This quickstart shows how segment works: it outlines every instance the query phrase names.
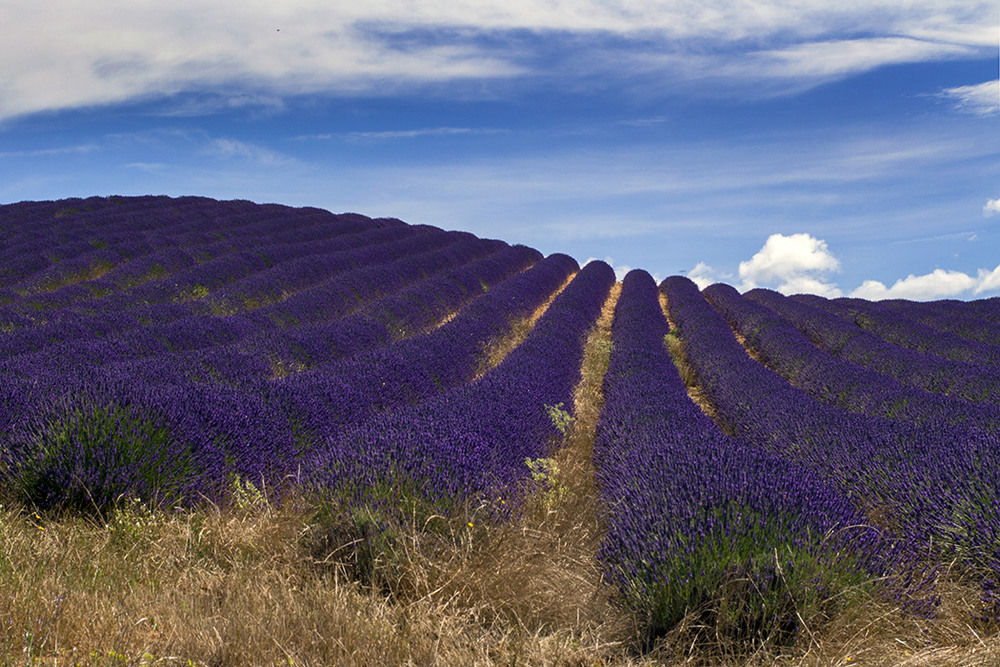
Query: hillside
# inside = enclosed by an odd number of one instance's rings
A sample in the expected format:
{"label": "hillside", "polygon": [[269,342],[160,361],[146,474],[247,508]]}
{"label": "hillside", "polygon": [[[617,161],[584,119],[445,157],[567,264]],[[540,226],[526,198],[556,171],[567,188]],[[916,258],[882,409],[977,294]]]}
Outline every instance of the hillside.
{"label": "hillside", "polygon": [[1000,572],[1000,301],[875,302],[697,285],[677,275],[658,284],[642,269],[617,282],[610,266],[424,225],[273,204],[148,196],[75,199],[0,205],[0,591],[0,644],[5,664],[775,664],[989,664],[999,658]]}

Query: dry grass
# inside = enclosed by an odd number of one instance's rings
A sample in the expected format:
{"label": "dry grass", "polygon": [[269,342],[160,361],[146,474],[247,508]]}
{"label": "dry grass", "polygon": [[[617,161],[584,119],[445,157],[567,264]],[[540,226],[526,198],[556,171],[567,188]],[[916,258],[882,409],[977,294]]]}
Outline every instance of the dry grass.
{"label": "dry grass", "polygon": [[19,507],[0,507],[0,661],[4,665],[654,665],[947,666],[1000,665],[1000,636],[996,627],[972,620],[978,605],[978,590],[945,573],[937,590],[944,600],[934,620],[916,619],[881,599],[864,598],[801,634],[797,644],[785,649],[766,648],[749,655],[711,637],[691,616],[646,654],[639,654],[635,621],[615,605],[613,591],[603,582],[596,556],[603,532],[601,510],[595,494],[591,450],[602,399],[600,388],[610,352],[609,328],[620,285],[613,292],[589,341],[574,404],[574,418],[563,446],[553,453],[548,477],[528,496],[522,516],[504,525],[478,521],[472,530],[461,517],[428,532],[422,525],[404,526],[376,565],[377,577],[362,581],[320,545],[324,545],[313,502],[296,496],[279,503],[249,492],[224,509],[212,506],[172,513],[126,504],[99,522],[72,516],[40,517]]}
{"label": "dry grass", "polygon": [[645,658],[634,653],[632,621],[615,607],[592,556],[600,537],[586,517],[593,509],[593,498],[575,494],[588,486],[587,475],[569,474],[568,449],[559,455],[561,481],[575,488],[567,502],[551,505],[539,495],[533,512],[516,524],[456,534],[456,539],[430,544],[414,529],[399,546],[393,583],[388,591],[345,578],[337,567],[317,561],[310,550],[310,513],[292,502],[221,510],[211,507],[172,515],[135,508],[120,510],[103,525],[72,517],[42,520],[8,507],[0,513],[0,654],[4,665],[269,665],[386,664],[443,665],[858,665],[967,666],[1000,664],[1000,642],[995,628],[970,621],[979,593],[956,582],[939,585],[944,600],[938,618],[928,621],[909,616],[881,600],[868,599],[804,634],[799,646],[742,657],[683,623]]}
{"label": "dry grass", "polygon": [[[506,525],[479,523],[470,531],[459,518],[431,536],[416,524],[403,529],[378,568],[378,582],[367,585],[345,575],[349,570],[316,550],[320,530],[310,503],[290,497],[280,504],[261,498],[220,509],[212,506],[172,514],[127,504],[99,522],[71,516],[43,518],[16,507],[0,511],[0,653],[4,664],[137,664],[224,665],[281,664],[552,665],[641,664],[626,653],[633,632],[628,618],[613,605],[613,592],[603,584],[596,554],[602,536],[589,461],[616,290],[588,344],[583,379],[577,389],[576,417],[565,445],[555,454],[552,478],[527,499],[522,517]],[[554,497],[551,487],[567,490]]]}
{"label": "dry grass", "polygon": [[394,555],[403,562],[392,571],[400,578],[388,592],[342,577],[336,567],[316,561],[311,554],[309,513],[291,503],[287,506],[221,510],[210,508],[173,515],[131,509],[114,516],[106,526],[68,517],[41,521],[28,514],[5,508],[0,518],[3,558],[0,574],[0,654],[3,664],[127,665],[140,664],[217,665],[592,664],[619,650],[602,638],[603,621],[584,617],[593,604],[586,594],[578,606],[581,618],[570,618],[560,602],[579,597],[580,581],[574,549],[533,526],[501,527],[495,535],[484,529],[442,548],[428,548],[415,530]]}

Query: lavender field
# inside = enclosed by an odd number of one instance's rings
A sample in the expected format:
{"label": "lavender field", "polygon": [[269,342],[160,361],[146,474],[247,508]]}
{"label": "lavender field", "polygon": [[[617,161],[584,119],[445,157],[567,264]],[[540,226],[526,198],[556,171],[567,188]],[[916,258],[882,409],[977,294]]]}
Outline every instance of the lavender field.
{"label": "lavender field", "polygon": [[[795,644],[812,626],[858,596],[887,601],[905,618],[932,619],[941,609],[940,581],[966,586],[975,598],[965,619],[983,632],[994,631],[1000,608],[1000,301],[876,302],[698,286],[678,275],[657,284],[646,271],[632,270],[618,286],[611,266],[595,260],[582,267],[571,257],[402,221],[242,201],[147,196],[24,202],[0,207],[0,499],[32,517],[107,517],[123,506],[170,512],[230,504],[266,491],[270,499],[305,498],[371,556],[398,525],[458,517],[469,532],[517,521],[533,492],[555,504],[563,493],[554,463],[577,424],[575,396],[590,339],[604,311],[612,314],[597,424],[585,452],[601,541],[595,559],[616,606],[634,619],[639,654],[688,622],[736,645]],[[365,576],[354,546],[355,575]]]}

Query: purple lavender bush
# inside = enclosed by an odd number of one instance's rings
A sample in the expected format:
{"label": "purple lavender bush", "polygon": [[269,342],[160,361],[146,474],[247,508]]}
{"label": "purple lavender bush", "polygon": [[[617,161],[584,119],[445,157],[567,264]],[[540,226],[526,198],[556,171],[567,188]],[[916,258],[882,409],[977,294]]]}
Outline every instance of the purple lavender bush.
{"label": "purple lavender bush", "polygon": [[703,290],[703,295],[743,338],[746,344],[760,360],[794,386],[819,399],[849,411],[926,425],[930,428],[937,428],[938,424],[964,424],[995,430],[1000,426],[1000,407],[988,404],[968,402],[958,397],[932,394],[831,354],[819,348],[789,322],[770,309],[741,295],[731,285],[715,284]]}
{"label": "purple lavender bush", "polygon": [[725,433],[693,403],[663,341],[669,329],[659,304],[656,284],[648,273],[636,269],[625,277],[612,328],[612,353],[604,384],[605,404],[598,425],[593,455],[602,499],[608,510],[608,532],[601,550],[601,560],[626,603],[644,619],[648,640],[664,633],[689,614],[719,634],[741,642],[792,640],[801,623],[833,606],[832,600],[884,572],[881,534],[870,527],[847,497],[804,465]]}
{"label": "purple lavender bush", "polygon": [[[501,364],[477,380],[415,405],[400,407],[352,424],[313,452],[305,469],[311,470],[310,483],[320,493],[349,497],[354,504],[366,504],[393,516],[403,516],[414,503],[448,514],[487,498],[513,498],[530,472],[524,460],[547,456],[559,433],[546,406],[571,405],[573,388],[579,380],[585,337],[600,313],[614,280],[614,271],[604,262],[592,262],[582,269],[551,305],[522,344],[509,354]],[[394,382],[390,375],[381,381]]]}
{"label": "purple lavender bush", "polygon": [[802,464],[841,490],[870,521],[894,535],[914,557],[940,563],[957,562],[965,575],[982,581],[995,579],[1000,552],[1000,513],[998,507],[1000,442],[996,433],[971,426],[913,424],[847,412],[822,403],[794,387],[748,355],[736,341],[730,328],[688,279],[673,276],[662,283],[685,346],[688,362],[693,365],[724,426],[741,437]]}

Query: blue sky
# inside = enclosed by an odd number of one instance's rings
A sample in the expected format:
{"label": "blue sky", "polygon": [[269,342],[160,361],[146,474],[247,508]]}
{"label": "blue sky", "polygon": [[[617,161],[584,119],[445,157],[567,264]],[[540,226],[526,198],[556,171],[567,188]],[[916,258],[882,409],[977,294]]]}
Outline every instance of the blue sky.
{"label": "blue sky", "polygon": [[553,0],[405,1],[358,3],[324,0],[173,2],[51,0],[45,3],[4,3],[0,21],[0,202],[114,194],[202,195],[350,211],[461,230],[577,257],[608,259],[621,272],[638,266],[660,277],[682,273],[707,282],[873,298],[975,298],[1000,295],[1000,9],[995,2],[924,0],[854,3],[806,1]]}

